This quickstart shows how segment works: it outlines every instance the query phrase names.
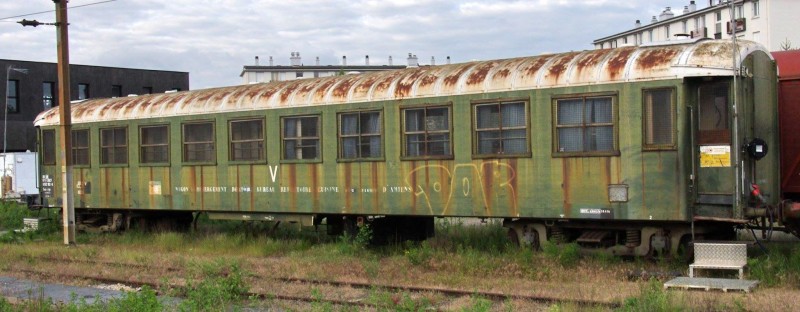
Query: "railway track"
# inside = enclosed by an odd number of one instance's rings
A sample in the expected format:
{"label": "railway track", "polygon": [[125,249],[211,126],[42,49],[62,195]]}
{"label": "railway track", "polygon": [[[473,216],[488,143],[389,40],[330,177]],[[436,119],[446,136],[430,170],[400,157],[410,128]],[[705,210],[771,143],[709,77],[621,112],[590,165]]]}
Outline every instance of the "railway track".
{"label": "railway track", "polygon": [[[251,280],[266,281],[272,285],[269,289],[283,289],[279,287],[274,287],[275,283],[281,284],[306,285],[310,287],[320,286],[331,287],[339,289],[348,288],[363,290],[378,290],[390,293],[435,294],[452,300],[464,297],[480,297],[496,302],[501,302],[507,300],[521,300],[546,305],[561,303],[566,303],[580,306],[614,308],[619,306],[619,302],[564,298],[473,290],[468,290],[438,287],[399,285],[345,281],[326,280],[297,277],[251,276]],[[134,287],[148,286],[154,289],[181,289],[187,285],[180,283],[160,283],[144,280],[119,278],[88,274],[73,274],[27,269],[16,269],[17,272],[38,276],[47,276],[59,279],[89,280],[97,283],[110,284],[119,284]],[[383,305],[366,302],[362,298],[350,300],[278,293],[273,291],[252,291],[242,295],[249,298],[257,298],[263,300],[279,300],[295,302],[322,303],[345,306],[380,308],[387,308]],[[184,268],[170,267],[159,267],[137,263],[126,263],[102,261],[69,259],[50,257],[35,257],[36,260],[59,263],[70,263],[90,265],[96,268],[102,266],[148,270],[163,270],[174,273],[185,272]]]}

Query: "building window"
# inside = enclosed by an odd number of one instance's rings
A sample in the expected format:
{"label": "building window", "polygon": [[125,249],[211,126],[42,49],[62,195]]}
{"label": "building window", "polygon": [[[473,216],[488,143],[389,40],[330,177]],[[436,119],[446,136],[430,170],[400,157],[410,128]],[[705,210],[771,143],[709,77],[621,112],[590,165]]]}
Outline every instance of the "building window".
{"label": "building window", "polygon": [[296,72],[295,74],[296,78],[303,78],[303,72]]}
{"label": "building window", "polygon": [[482,104],[478,104],[474,106],[474,129],[473,139],[476,144],[473,152],[477,155],[493,156],[496,155],[525,155],[529,153],[528,132],[529,134],[527,115],[526,103],[520,101],[516,102],[502,102]]}
{"label": "building window", "polygon": [[140,161],[142,164],[169,163],[169,133],[168,126],[164,125],[158,126],[142,126],[140,129]]}
{"label": "building window", "polygon": [[628,38],[627,36],[622,38],[623,42],[623,44],[627,44],[628,42]]}
{"label": "building window", "polygon": [[100,160],[100,164],[127,164],[128,160],[127,145],[127,129],[123,127],[116,128],[102,129],[100,131],[100,145],[101,149]]}
{"label": "building window", "polygon": [[72,145],[72,156],[73,164],[77,166],[90,166],[89,139],[89,129],[83,129],[81,130],[73,130],[72,133],[71,143]]}
{"label": "building window", "polygon": [[689,33],[688,28],[688,20],[684,20],[682,23],[682,32],[683,34],[687,34]]}
{"label": "building window", "polygon": [[413,108],[403,109],[403,135],[404,139],[403,152],[403,156],[408,157],[448,157],[452,155],[450,121],[450,107],[437,107]]}
{"label": "building window", "polygon": [[665,36],[666,34],[665,40],[670,40],[671,34],[670,30],[670,26],[669,25],[665,25]]}
{"label": "building window", "polygon": [[215,155],[214,126],[212,122],[204,122],[200,123],[193,123],[183,124],[183,162],[213,162],[216,160]]}
{"label": "building window", "polygon": [[744,17],[744,10],[743,5],[738,5],[736,6],[735,7],[735,18],[739,19]]}
{"label": "building window", "polygon": [[653,31],[652,29],[648,31],[648,42],[653,42]]}
{"label": "building window", "polygon": [[79,84],[78,85],[78,100],[84,100],[89,99],[90,95],[90,93],[89,84],[81,83]]}
{"label": "building window", "polygon": [[55,136],[55,130],[42,130],[42,161],[44,165],[56,165],[56,152],[55,145],[56,147]]}
{"label": "building window", "polygon": [[576,155],[606,155],[617,154],[615,132],[614,96],[588,96],[564,98],[555,100],[556,124],[555,131],[556,153],[567,156]]}
{"label": "building window", "polygon": [[670,149],[675,147],[675,115],[673,94],[675,89],[655,89],[653,90],[644,90],[643,95],[644,105],[643,109],[644,115],[643,125],[644,145],[644,149]]}
{"label": "building window", "polygon": [[122,86],[120,85],[112,85],[112,89],[111,91],[112,97],[122,97]]}
{"label": "building window", "polygon": [[760,9],[759,2],[760,1],[756,0],[752,2],[753,10],[752,8],[753,17],[758,17],[760,14]]}
{"label": "building window", "polygon": [[19,113],[19,80],[8,80],[7,86],[7,90],[6,107],[8,113]]}
{"label": "building window", "polygon": [[230,139],[230,154],[229,156],[231,161],[259,161],[265,159],[264,136],[264,121],[260,119],[255,120],[248,120],[232,121],[229,123]]}
{"label": "building window", "polygon": [[365,112],[345,113],[339,114],[339,157],[346,160],[377,158],[382,156],[382,125],[380,112],[375,111]]}
{"label": "building window", "polygon": [[43,82],[42,86],[43,88],[43,108],[46,110],[51,108],[57,106],[55,94],[56,86],[54,82]]}
{"label": "building window", "polygon": [[142,94],[152,94],[153,92],[153,88],[151,87],[143,87],[142,90]]}
{"label": "building window", "polygon": [[305,160],[320,159],[320,139],[319,135],[320,125],[320,120],[319,116],[302,116],[298,117],[282,117],[283,135],[283,159],[288,160]]}

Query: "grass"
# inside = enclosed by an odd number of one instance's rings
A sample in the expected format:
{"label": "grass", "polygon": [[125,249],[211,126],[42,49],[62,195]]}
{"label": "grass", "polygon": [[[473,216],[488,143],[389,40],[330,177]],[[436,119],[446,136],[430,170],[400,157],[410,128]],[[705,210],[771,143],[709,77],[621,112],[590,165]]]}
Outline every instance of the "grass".
{"label": "grass", "polygon": [[[188,268],[186,287],[176,290],[186,300],[179,310],[228,309],[243,306],[248,298],[244,295],[250,287],[248,274],[290,276],[323,279],[369,281],[385,284],[411,284],[517,293],[555,294],[588,299],[620,300],[622,311],[673,311],[698,309],[751,310],[756,307],[746,299],[696,299],[660,289],[662,281],[627,281],[624,272],[634,270],[661,271],[687,267],[666,260],[653,262],[640,259],[629,261],[606,255],[580,256],[577,245],[546,243],[539,252],[510,245],[501,223],[465,224],[457,220],[437,221],[437,237],[423,242],[409,242],[377,247],[369,245],[372,231],[366,226],[353,236],[327,237],[323,231],[293,227],[279,228],[268,235],[253,230],[244,232],[241,222],[202,221],[199,231],[186,233],[147,233],[130,231],[119,234],[79,234],[78,248],[61,249],[60,235],[39,234],[0,244],[0,270],[9,271],[18,263],[35,264],[40,255],[76,259],[95,259]],[[795,294],[800,288],[800,248],[788,244],[786,248],[773,248],[769,254],[751,257],[747,279],[760,279],[763,286],[788,289]],[[389,310],[412,311],[438,307],[440,299],[403,293],[387,293],[376,289],[367,300]],[[461,299],[456,310],[470,311],[525,310],[528,303],[513,302],[495,303],[480,297]],[[582,311],[596,308],[566,304],[549,306],[550,311]],[[319,301],[304,309],[320,311],[337,311],[343,308]],[[145,295],[130,299],[145,305],[148,299]],[[319,299],[329,295],[321,288],[315,291]],[[10,304],[0,301],[0,312]]]}

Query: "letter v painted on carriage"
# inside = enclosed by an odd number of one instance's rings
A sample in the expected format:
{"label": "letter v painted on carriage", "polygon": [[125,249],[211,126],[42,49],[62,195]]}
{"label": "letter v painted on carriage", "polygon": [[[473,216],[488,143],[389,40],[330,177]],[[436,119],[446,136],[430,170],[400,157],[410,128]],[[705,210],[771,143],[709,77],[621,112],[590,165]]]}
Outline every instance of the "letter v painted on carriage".
{"label": "letter v painted on carriage", "polygon": [[276,180],[276,178],[278,170],[278,165],[272,166],[270,164],[269,168],[271,177],[273,184]]}

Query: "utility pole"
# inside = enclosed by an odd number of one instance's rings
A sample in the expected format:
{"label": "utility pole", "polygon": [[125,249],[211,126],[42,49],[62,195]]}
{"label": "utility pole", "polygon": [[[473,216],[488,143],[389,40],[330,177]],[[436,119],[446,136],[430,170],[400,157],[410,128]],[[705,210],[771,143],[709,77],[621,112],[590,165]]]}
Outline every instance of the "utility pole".
{"label": "utility pole", "polygon": [[76,236],[72,169],[73,161],[71,143],[71,123],[70,90],[69,53],[68,35],[67,0],[53,0],[56,6],[57,49],[58,59],[58,63],[57,68],[59,85],[58,89],[60,108],[59,106],[60,136],[60,156],[62,176],[62,214],[64,241],[64,245],[74,245]]}

